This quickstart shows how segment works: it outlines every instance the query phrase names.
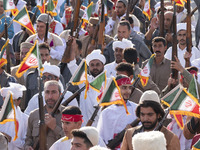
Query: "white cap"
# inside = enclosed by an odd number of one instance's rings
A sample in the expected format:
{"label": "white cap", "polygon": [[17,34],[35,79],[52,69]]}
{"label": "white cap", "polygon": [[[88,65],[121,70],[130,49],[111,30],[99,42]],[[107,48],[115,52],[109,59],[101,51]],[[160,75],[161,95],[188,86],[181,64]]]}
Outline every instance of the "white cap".
{"label": "white cap", "polygon": [[[180,23],[178,24],[177,25],[177,33],[181,30],[187,30],[187,24],[185,23]],[[195,29],[193,25],[191,25],[191,31],[195,31]]]}
{"label": "white cap", "polygon": [[117,47],[123,49],[128,48],[132,48],[134,45],[131,41],[123,38],[122,41],[117,41],[113,42],[113,47],[112,47],[114,51],[116,47],[117,49]]}
{"label": "white cap", "polygon": [[95,60],[95,59],[100,60],[104,65],[106,61],[106,60],[104,56],[104,55],[101,54],[101,50],[99,49],[95,49],[97,50],[93,50],[88,56],[87,54],[86,61],[87,65],[89,66],[90,61]]}
{"label": "white cap", "polygon": [[142,132],[137,134],[133,136],[132,141],[133,149],[136,150],[167,150],[166,147],[166,141],[165,137],[163,133],[159,131],[150,131],[148,132]]}
{"label": "white cap", "polygon": [[43,64],[44,70],[43,69],[42,73],[49,73],[54,75],[58,77],[60,77],[60,68],[59,67],[55,65],[51,65],[51,64],[46,62]]}
{"label": "white cap", "polygon": [[1,94],[2,97],[6,97],[9,91],[12,93],[13,99],[18,99],[18,98],[23,96],[23,91],[27,90],[25,89],[27,88],[23,85],[16,83],[14,83],[10,82],[9,85],[11,86],[7,87],[4,87],[0,90]]}
{"label": "white cap", "polygon": [[152,101],[156,102],[160,104],[160,99],[158,95],[155,91],[151,90],[148,90],[144,92],[141,97],[139,103],[142,103],[144,101]]}
{"label": "white cap", "polygon": [[91,127],[87,126],[85,127],[83,127],[79,129],[80,131],[84,132],[87,136],[88,140],[89,139],[93,146],[98,145],[99,141],[99,134],[96,128],[95,127]]}

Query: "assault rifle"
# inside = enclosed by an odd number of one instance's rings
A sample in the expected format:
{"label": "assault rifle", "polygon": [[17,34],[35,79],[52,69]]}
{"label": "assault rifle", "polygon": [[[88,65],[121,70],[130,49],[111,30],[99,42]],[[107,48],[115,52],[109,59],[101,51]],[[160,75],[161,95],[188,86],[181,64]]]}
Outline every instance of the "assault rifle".
{"label": "assault rifle", "polygon": [[[123,130],[115,136],[115,138],[108,141],[107,147],[111,149],[113,149],[119,145],[122,141],[125,133],[126,131],[126,129]],[[135,119],[130,125],[133,127],[137,126],[140,121],[139,119]]]}
{"label": "assault rifle", "polygon": [[94,106],[95,109],[91,117],[88,121],[86,125],[87,126],[91,126],[95,119],[95,117],[96,117],[98,112],[100,108],[99,104],[96,106]]}

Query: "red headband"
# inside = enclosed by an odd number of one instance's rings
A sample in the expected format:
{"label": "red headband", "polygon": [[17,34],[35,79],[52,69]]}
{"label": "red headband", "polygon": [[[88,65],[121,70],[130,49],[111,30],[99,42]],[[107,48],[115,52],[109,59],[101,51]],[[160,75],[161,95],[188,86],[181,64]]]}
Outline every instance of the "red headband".
{"label": "red headband", "polygon": [[62,116],[61,120],[65,121],[74,122],[82,121],[82,117],[84,116],[80,115],[72,115],[66,114],[62,114]]}
{"label": "red headband", "polygon": [[118,86],[124,85],[127,84],[131,84],[131,82],[130,78],[120,78],[122,79],[118,79],[117,82]]}

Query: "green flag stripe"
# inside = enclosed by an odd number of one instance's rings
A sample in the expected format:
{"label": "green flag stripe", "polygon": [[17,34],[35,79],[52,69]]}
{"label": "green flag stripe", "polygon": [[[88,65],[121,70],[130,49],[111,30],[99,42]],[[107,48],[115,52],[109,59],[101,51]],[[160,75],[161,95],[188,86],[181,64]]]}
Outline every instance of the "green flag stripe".
{"label": "green flag stripe", "polygon": [[104,73],[92,82],[89,84],[94,88],[100,90],[102,86],[102,84],[105,80],[105,73]]}
{"label": "green flag stripe", "polygon": [[83,63],[79,71],[74,78],[72,82],[79,82],[83,73],[85,70],[85,63]]}
{"label": "green flag stripe", "polygon": [[25,6],[18,14],[14,19],[14,20],[18,20],[22,18],[22,16],[27,15],[25,8]]}
{"label": "green flag stripe", "polygon": [[110,102],[112,94],[113,94],[114,90],[116,87],[115,83],[113,82],[115,81],[112,81],[109,87],[109,89],[106,93],[102,101],[100,102],[103,103]]}
{"label": "green flag stripe", "polygon": [[12,110],[11,100],[10,97],[6,107],[4,114],[0,122],[1,122],[6,119],[11,110]]}
{"label": "green flag stripe", "polygon": [[174,104],[171,108],[171,110],[177,110],[177,107],[178,109],[180,105],[187,95],[183,90]]}

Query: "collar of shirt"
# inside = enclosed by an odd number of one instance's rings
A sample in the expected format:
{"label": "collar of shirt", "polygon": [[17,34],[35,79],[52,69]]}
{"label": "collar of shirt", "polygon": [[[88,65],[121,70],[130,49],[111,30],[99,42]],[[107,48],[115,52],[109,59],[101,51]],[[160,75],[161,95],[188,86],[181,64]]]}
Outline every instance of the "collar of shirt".
{"label": "collar of shirt", "polygon": [[[39,38],[38,33],[36,36],[36,39],[40,40],[39,41],[39,43],[43,43],[44,42],[44,38],[42,39]],[[47,38],[48,40],[50,37],[50,33],[48,31]]]}
{"label": "collar of shirt", "polygon": [[[166,60],[165,56],[160,64],[165,64]],[[153,64],[155,64],[155,60],[154,58]]]}

